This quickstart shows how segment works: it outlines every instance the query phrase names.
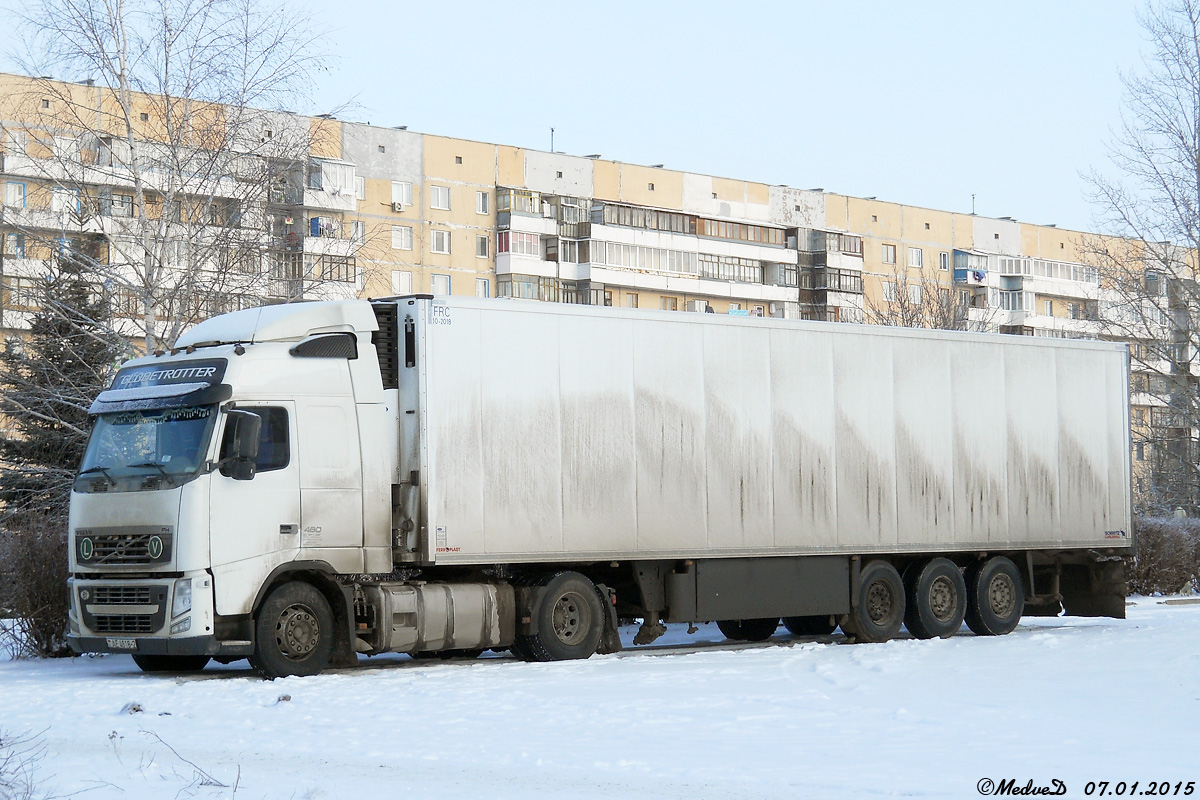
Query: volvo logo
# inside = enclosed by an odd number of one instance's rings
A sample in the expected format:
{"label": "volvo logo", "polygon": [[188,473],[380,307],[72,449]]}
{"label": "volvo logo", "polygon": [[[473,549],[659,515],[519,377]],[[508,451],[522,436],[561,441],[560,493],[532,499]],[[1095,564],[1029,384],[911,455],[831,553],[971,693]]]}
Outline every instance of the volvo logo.
{"label": "volvo logo", "polygon": [[94,551],[94,544],[91,538],[84,537],[79,541],[79,552],[81,560],[89,560],[93,557]]}
{"label": "volvo logo", "polygon": [[163,541],[159,536],[155,535],[150,537],[147,547],[148,549],[148,555],[153,559],[157,559],[163,554]]}

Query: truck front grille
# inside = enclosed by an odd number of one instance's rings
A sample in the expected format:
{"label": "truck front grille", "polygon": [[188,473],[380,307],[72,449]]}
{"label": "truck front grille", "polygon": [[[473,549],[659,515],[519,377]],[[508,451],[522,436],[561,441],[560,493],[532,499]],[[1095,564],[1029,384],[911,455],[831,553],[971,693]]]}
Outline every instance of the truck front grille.
{"label": "truck front grille", "polygon": [[150,586],[109,586],[97,585],[92,590],[92,597],[91,602],[98,605],[148,605],[152,603]]}
{"label": "truck front grille", "polygon": [[81,566],[93,567],[100,566],[116,566],[165,563],[170,561],[172,556],[173,530],[171,526],[138,526],[126,528],[80,529],[75,530],[76,542],[75,546],[77,558]]}
{"label": "truck front grille", "polygon": [[96,633],[153,633],[156,629],[153,622],[153,615],[95,615],[91,627]]}

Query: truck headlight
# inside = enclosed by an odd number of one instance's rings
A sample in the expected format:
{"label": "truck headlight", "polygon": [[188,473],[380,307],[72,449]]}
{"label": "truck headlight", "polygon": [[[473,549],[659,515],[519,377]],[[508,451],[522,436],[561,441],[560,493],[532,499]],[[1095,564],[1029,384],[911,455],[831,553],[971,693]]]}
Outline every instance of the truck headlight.
{"label": "truck headlight", "polygon": [[172,607],[172,617],[176,617],[191,610],[192,604],[192,591],[191,578],[181,578],[175,582]]}

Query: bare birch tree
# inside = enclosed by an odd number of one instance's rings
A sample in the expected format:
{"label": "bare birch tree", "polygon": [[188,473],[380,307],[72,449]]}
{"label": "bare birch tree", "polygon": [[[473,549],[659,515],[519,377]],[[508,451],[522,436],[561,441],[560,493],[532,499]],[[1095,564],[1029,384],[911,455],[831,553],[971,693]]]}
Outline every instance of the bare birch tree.
{"label": "bare birch tree", "polygon": [[243,0],[35,0],[23,15],[23,68],[31,75],[74,76],[80,83],[37,78],[5,102],[4,119],[21,121],[6,129],[7,171],[24,170],[35,175],[49,214],[7,209],[5,226],[21,231],[29,249],[66,250],[91,266],[96,284],[109,294],[114,311],[129,321],[126,334],[143,339],[147,351],[170,346],[184,327],[205,316],[265,301],[295,299],[323,278],[297,247],[305,217],[287,210],[298,206],[304,189],[324,190],[308,159],[323,132],[320,126],[282,110],[308,99],[314,72],[324,65],[309,24],[288,8]]}
{"label": "bare birch tree", "polygon": [[1124,111],[1120,127],[1114,131],[1110,148],[1112,172],[1091,171],[1089,177],[1101,235],[1086,238],[1087,259],[1101,271],[1100,323],[1105,336],[1132,343],[1135,457],[1145,471],[1137,492],[1141,509],[1152,512],[1182,507],[1193,513],[1200,511],[1200,474],[1197,435],[1200,430],[1197,375],[1200,371],[1200,263],[1196,260],[1200,249],[1200,4],[1193,0],[1171,0],[1149,6],[1141,18],[1149,49],[1139,70],[1124,76]]}

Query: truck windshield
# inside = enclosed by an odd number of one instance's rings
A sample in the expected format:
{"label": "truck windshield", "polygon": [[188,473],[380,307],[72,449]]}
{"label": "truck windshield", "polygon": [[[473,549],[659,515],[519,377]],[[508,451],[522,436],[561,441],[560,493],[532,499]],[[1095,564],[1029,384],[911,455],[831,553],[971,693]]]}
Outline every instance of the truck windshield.
{"label": "truck windshield", "polygon": [[197,474],[204,461],[216,416],[215,405],[174,409],[140,410],[100,415],[95,424],[76,481],[76,491],[122,491],[161,488],[186,482]]}

